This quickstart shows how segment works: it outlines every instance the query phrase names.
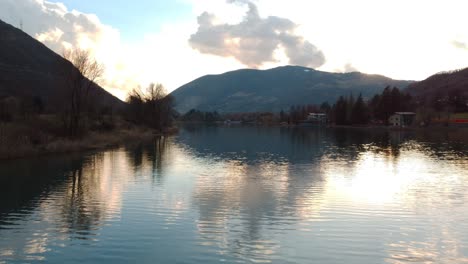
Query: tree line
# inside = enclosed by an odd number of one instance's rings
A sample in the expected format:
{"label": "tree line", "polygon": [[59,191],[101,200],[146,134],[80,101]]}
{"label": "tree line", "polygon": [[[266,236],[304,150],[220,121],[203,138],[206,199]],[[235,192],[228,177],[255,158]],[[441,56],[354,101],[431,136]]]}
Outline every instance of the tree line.
{"label": "tree line", "polygon": [[369,100],[365,100],[360,93],[357,98],[351,94],[348,96],[340,96],[336,102],[331,106],[327,101],[318,106],[312,104],[291,106],[288,111],[281,110],[279,113],[233,113],[220,115],[216,112],[204,112],[193,109],[181,116],[180,120],[185,121],[212,122],[223,120],[236,120],[245,122],[266,123],[285,123],[295,125],[308,119],[309,113],[326,113],[330,122],[339,125],[366,125],[371,123],[378,124],[388,124],[388,118],[396,112],[414,111],[415,107],[415,101],[409,94],[401,91],[397,88],[386,87],[381,93],[374,96]]}
{"label": "tree line", "polygon": [[282,110],[278,113],[267,112],[247,113],[227,113],[220,114],[217,112],[205,112],[193,109],[180,117],[180,120],[186,122],[212,122],[228,120],[234,120],[249,123],[267,124],[272,123],[282,123],[294,125],[306,121],[310,113],[323,113],[327,114],[328,122],[337,125],[388,125],[390,116],[397,112],[414,112],[416,115],[416,120],[418,124],[428,124],[442,118],[446,124],[452,113],[468,112],[468,98],[461,90],[452,90],[445,95],[437,94],[430,100],[426,98],[414,97],[407,92],[396,87],[386,86],[381,93],[377,94],[370,98],[365,98],[360,94],[356,97],[352,94],[345,96],[341,96],[332,104],[325,102],[320,105],[296,105],[292,106],[287,110]]}
{"label": "tree line", "polygon": [[352,93],[348,96],[340,96],[332,106],[327,101],[319,105],[301,105],[291,106],[288,112],[281,110],[279,114],[279,121],[294,124],[307,120],[309,113],[323,113],[327,114],[330,123],[338,125],[366,125],[371,123],[378,124],[388,124],[388,118],[396,112],[413,111],[415,108],[415,103],[412,97],[407,93],[401,91],[395,87],[392,88],[388,86],[384,89],[382,93],[374,96],[368,101],[360,93],[356,98]]}
{"label": "tree line", "polygon": [[9,129],[13,131],[12,125],[16,125],[15,129],[28,132],[9,133],[13,135],[26,134],[25,138],[38,137],[43,134],[45,138],[54,137],[60,137],[72,139],[84,138],[90,131],[107,131],[115,129],[118,123],[123,123],[147,127],[161,132],[166,128],[170,127],[175,116],[174,101],[161,84],[150,84],[144,91],[138,87],[130,91],[126,103],[116,104],[101,102],[101,94],[98,85],[104,73],[104,66],[98,62],[89,51],[80,49],[71,49],[63,52],[62,57],[69,62],[56,77],[59,88],[50,96],[45,98],[40,96],[8,96],[0,97],[0,124],[9,124]]}
{"label": "tree line", "polygon": [[205,112],[194,109],[192,109],[186,113],[179,118],[181,121],[186,122],[199,122],[210,123],[222,121],[225,119],[216,111],[210,112],[211,111]]}
{"label": "tree line", "polygon": [[352,95],[345,97],[341,95],[333,106],[330,112],[332,120],[336,125],[366,125],[370,123],[388,125],[389,117],[396,112],[407,112],[415,110],[415,104],[412,96],[407,93],[401,91],[397,88],[386,87],[381,94],[377,94],[369,100],[365,101],[361,94],[356,98]]}

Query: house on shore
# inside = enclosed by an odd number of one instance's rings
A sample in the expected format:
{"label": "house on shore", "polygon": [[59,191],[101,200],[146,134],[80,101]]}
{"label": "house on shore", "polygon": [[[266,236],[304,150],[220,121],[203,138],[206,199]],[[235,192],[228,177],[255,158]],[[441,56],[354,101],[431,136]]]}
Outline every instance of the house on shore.
{"label": "house on shore", "polygon": [[389,122],[390,126],[401,127],[408,127],[413,125],[415,119],[416,113],[412,112],[395,112],[395,114],[389,117]]}
{"label": "house on shore", "polygon": [[305,125],[326,125],[328,121],[328,117],[327,114],[323,113],[309,113],[307,117],[307,119],[302,122],[300,122],[300,124]]}
{"label": "house on shore", "polygon": [[322,124],[326,124],[328,120],[328,118],[326,114],[324,113],[309,113],[307,119],[307,121],[312,122],[316,122]]}

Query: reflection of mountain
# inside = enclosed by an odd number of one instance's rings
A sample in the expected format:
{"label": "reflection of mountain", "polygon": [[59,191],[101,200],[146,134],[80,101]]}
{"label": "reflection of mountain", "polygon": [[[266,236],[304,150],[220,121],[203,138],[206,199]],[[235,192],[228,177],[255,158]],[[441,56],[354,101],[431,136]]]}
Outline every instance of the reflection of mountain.
{"label": "reflection of mountain", "polygon": [[[109,201],[106,197],[95,197],[96,193],[104,193],[108,195],[115,190],[114,185],[119,179],[113,173],[115,163],[120,163],[119,172],[127,177],[134,174],[129,172],[125,174],[122,170],[126,171],[132,169],[136,171],[142,168],[158,171],[158,175],[162,175],[162,164],[164,160],[164,153],[168,147],[167,139],[161,138],[149,144],[144,144],[130,148],[125,153],[121,150],[113,152],[104,152],[104,154],[86,155],[80,153],[41,158],[4,161],[0,163],[0,212],[0,222],[5,215],[19,211],[27,211],[37,206],[38,200],[59,193],[72,203],[77,202],[83,203],[102,200]],[[71,216],[80,216],[79,212],[72,212]],[[81,209],[89,210],[83,205]],[[64,203],[64,207],[71,206]]]}
{"label": "reflection of mountain", "polygon": [[0,206],[0,260],[24,262],[42,260],[52,263],[66,263],[74,257],[87,263],[144,262],[174,263],[255,262],[287,263],[374,263],[397,263],[414,260],[447,263],[463,263],[464,238],[460,235],[468,229],[465,223],[468,201],[468,182],[466,173],[468,169],[467,148],[456,144],[419,141],[426,137],[417,133],[396,133],[387,131],[240,127],[194,127],[181,130],[180,135],[157,140],[149,144],[74,157],[55,157],[26,161],[12,161],[1,165]]}
{"label": "reflection of mountain", "polygon": [[323,129],[305,130],[246,127],[204,127],[196,126],[183,129],[175,140],[192,151],[184,152],[195,157],[185,157],[203,163],[209,163],[209,170],[202,170],[197,174],[193,189],[193,204],[198,210],[197,228],[203,244],[218,246],[224,256],[237,256],[227,261],[234,261],[239,259],[261,261],[271,261],[270,257],[278,253],[279,247],[278,239],[269,229],[280,230],[284,228],[293,228],[303,217],[319,213],[323,182],[320,171],[319,159],[327,149],[329,135]]}
{"label": "reflection of mountain", "polygon": [[230,160],[244,160],[248,162],[262,160],[268,160],[278,162],[287,161],[294,164],[309,163],[320,159],[324,154],[331,153],[336,156],[349,157],[356,156],[362,149],[363,145],[373,144],[379,147],[393,147],[396,152],[398,145],[408,139],[408,135],[400,135],[398,141],[392,139],[387,131],[383,130],[377,131],[315,128],[291,128],[269,127],[256,127],[242,126],[236,127],[214,126],[188,126],[180,132],[178,138],[179,142],[195,150],[199,155],[210,156]]}
{"label": "reflection of mountain", "polygon": [[251,163],[260,160],[267,160],[277,162],[282,162],[286,161],[295,164],[301,164],[313,162],[325,155],[343,159],[354,159],[364,150],[371,150],[375,152],[386,152],[396,157],[404,145],[414,140],[419,142],[418,147],[430,149],[431,155],[444,155],[447,150],[458,152],[461,156],[467,149],[467,144],[459,144],[450,138],[450,131],[390,131],[383,129],[354,129],[338,128],[334,129],[312,128],[267,127],[243,126],[215,126],[189,125],[182,128],[176,140],[194,150],[198,155],[220,159],[244,161]]}
{"label": "reflection of mountain", "polygon": [[57,157],[52,159],[49,157],[44,158],[4,161],[0,163],[0,191],[0,220],[3,215],[26,208],[30,209],[34,207],[39,195],[47,195],[59,186],[63,185],[67,180],[69,172],[78,170],[82,167],[85,161],[82,155],[68,155]]}
{"label": "reflection of mountain", "polygon": [[[160,177],[162,173],[162,163],[164,163],[164,152],[167,146],[167,140],[159,139],[152,144],[128,149],[121,148],[116,150],[87,155],[79,154],[72,154],[53,157],[10,161],[0,164],[0,223],[0,256],[13,256],[17,259],[45,260],[43,254],[50,251],[51,244],[78,239],[84,244],[92,244],[98,234],[105,223],[119,217],[121,210],[124,191],[134,182],[136,177],[149,175]],[[21,232],[16,231],[15,226],[25,223],[21,228]],[[2,237],[10,239],[5,242]]]}
{"label": "reflection of mountain", "polygon": [[[394,207],[394,203],[418,203],[418,193],[410,190],[423,188],[434,179],[423,174],[418,177],[412,176],[421,174],[421,166],[429,167],[430,160],[436,159],[437,153],[447,156],[447,151],[455,153],[450,145],[439,148],[413,140],[425,137],[412,132],[391,132],[384,130],[308,129],[251,127],[222,127],[190,126],[181,131],[176,141],[186,146],[200,163],[209,163],[209,169],[200,173],[194,186],[193,205],[198,209],[199,215],[197,226],[201,238],[206,245],[215,245],[221,249],[222,255],[240,256],[254,261],[269,261],[278,256],[284,241],[300,241],[301,232],[329,228],[329,221],[336,217],[362,221],[359,217],[367,217],[366,207],[373,208],[373,203]],[[445,194],[457,192],[443,179],[436,186],[444,186]],[[281,232],[297,234],[297,238],[281,237]],[[382,229],[369,233],[377,237],[384,236]],[[365,226],[355,226],[356,230],[364,232]],[[457,173],[461,164],[449,169]],[[348,232],[345,226],[340,226],[339,232]],[[359,202],[360,206],[356,207],[350,200]],[[320,240],[308,238],[307,243]],[[334,212],[338,207],[343,212]]]}
{"label": "reflection of mountain", "polygon": [[178,137],[178,141],[186,145],[195,150],[198,154],[207,156],[212,155],[216,158],[221,158],[237,160],[245,160],[249,162],[265,159],[278,162],[289,160],[293,162],[309,162],[320,156],[326,148],[329,143],[325,138],[329,137],[324,129],[305,130],[281,128],[255,127],[228,127],[206,126],[193,126],[182,130]]}
{"label": "reflection of mountain", "polygon": [[[197,225],[201,239],[222,249],[223,255],[232,255],[257,261],[271,261],[269,256],[277,253],[279,242],[270,229],[277,230],[292,228],[302,219],[304,211],[313,214],[319,213],[318,205],[322,195],[323,183],[319,165],[305,168],[297,167],[286,162],[272,162],[267,155],[263,161],[260,157],[256,162],[229,161],[222,159],[212,163],[209,172],[203,172],[195,183],[193,197],[194,206],[198,208],[199,214]],[[216,230],[224,230],[222,233]]]}

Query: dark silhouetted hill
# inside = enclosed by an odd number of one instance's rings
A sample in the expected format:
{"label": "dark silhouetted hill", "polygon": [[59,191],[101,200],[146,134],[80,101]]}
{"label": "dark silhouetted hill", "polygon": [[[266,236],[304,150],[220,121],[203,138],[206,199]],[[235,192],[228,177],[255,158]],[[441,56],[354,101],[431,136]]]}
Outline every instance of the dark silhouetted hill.
{"label": "dark silhouetted hill", "polygon": [[[52,104],[54,96],[58,95],[61,89],[66,89],[63,76],[68,72],[72,64],[54,52],[38,41],[22,31],[0,20],[0,97],[11,96],[38,96],[45,102]],[[121,107],[124,103],[97,85],[93,87],[92,96],[100,105],[105,106]],[[55,98],[55,100],[60,100],[60,98]]]}
{"label": "dark silhouetted hill", "polygon": [[407,91],[416,98],[421,103],[429,105],[435,100],[447,98],[453,96],[464,96],[468,99],[468,68],[463,69],[449,72],[439,73],[429,77],[425,80],[418,82],[416,82],[408,86]]}
{"label": "dark silhouetted hill", "polygon": [[357,72],[345,73],[334,73],[319,71],[308,68],[296,66],[285,66],[267,70],[258,70],[248,69],[229,72],[219,75],[208,75],[195,80],[179,88],[172,93],[176,101],[176,109],[183,114],[191,109],[206,111],[217,111],[225,113],[234,112],[246,112],[269,111],[278,112],[282,109],[286,110],[293,105],[318,104],[327,101],[333,104],[339,96],[353,94],[357,97],[360,92],[365,98],[381,92],[387,86],[394,86],[404,89],[412,82],[395,80],[379,75],[368,75]]}

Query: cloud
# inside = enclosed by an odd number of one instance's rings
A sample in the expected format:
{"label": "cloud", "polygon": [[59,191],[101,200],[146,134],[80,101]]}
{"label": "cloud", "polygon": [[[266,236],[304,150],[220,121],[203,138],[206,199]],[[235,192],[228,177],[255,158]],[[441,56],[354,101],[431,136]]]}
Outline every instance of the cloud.
{"label": "cloud", "polygon": [[452,41],[452,45],[457,48],[459,49],[468,50],[468,45],[467,43],[455,40],[456,41]]}
{"label": "cloud", "polygon": [[339,73],[344,73],[359,72],[359,71],[353,64],[348,62],[349,63],[347,63],[341,67],[340,67],[335,68],[331,71]]}
{"label": "cloud", "polygon": [[112,29],[101,24],[98,18],[94,15],[85,14],[75,11],[69,11],[62,3],[53,3],[41,0],[2,0],[0,3],[0,19],[17,27],[21,26],[24,31],[37,38],[53,50],[59,53],[65,48],[72,46],[87,46],[100,42],[102,38],[106,37],[106,34],[117,34]]}
{"label": "cloud", "polygon": [[54,3],[42,0],[0,0],[0,19],[17,27],[22,29],[27,33],[43,43],[48,47],[60,55],[66,49],[73,47],[77,47],[90,50],[97,60],[104,64],[106,69],[105,75],[101,84],[102,85],[115,93],[119,94],[119,90],[127,90],[136,85],[131,72],[125,62],[126,60],[123,56],[119,31],[107,25],[102,24],[97,16],[92,14],[85,14],[74,10],[70,11],[62,3]]}
{"label": "cloud", "polygon": [[344,68],[344,72],[346,73],[351,72],[358,72],[358,69],[351,64],[352,63],[349,63],[345,64]]}
{"label": "cloud", "polygon": [[257,6],[248,0],[228,0],[228,3],[243,4],[248,6],[248,10],[243,20],[237,24],[217,23],[217,17],[211,13],[205,12],[198,17],[198,31],[190,37],[189,42],[191,47],[202,53],[215,55],[223,57],[233,57],[242,63],[248,66],[257,68],[268,62],[276,62],[275,53],[278,50],[283,50],[290,64],[305,66],[316,68],[322,66],[325,62],[325,56],[318,48],[301,36],[296,34],[295,31],[298,26],[289,19],[272,16],[265,18],[261,18],[258,12]]}
{"label": "cloud", "polygon": [[[24,31],[39,40],[58,53],[68,46],[76,46],[91,49],[98,60],[105,64],[106,72],[101,85],[123,99],[128,90],[139,84],[144,85],[150,82],[162,82],[170,91],[204,74],[217,74],[248,66],[266,68],[288,63],[309,66],[323,70],[343,72],[352,69],[343,66],[349,62],[363,72],[384,74],[397,79],[423,79],[435,72],[466,67],[468,52],[461,52],[468,44],[468,35],[464,27],[468,22],[468,18],[464,13],[468,6],[468,1],[451,0],[425,1],[425,12],[421,13],[419,1],[396,0],[379,2],[368,0],[345,1],[339,0],[313,1],[297,0],[181,0],[192,7],[192,13],[182,18],[178,17],[161,25],[159,30],[148,29],[137,39],[121,39],[119,30],[100,21],[97,16],[68,9],[65,5],[44,0],[0,0],[0,19],[17,27],[22,24]],[[382,10],[400,15],[398,20],[381,19]],[[127,10],[115,9],[116,15],[126,15]],[[433,20],[441,14],[450,14],[443,19]],[[414,13],[418,13],[418,23],[414,23]],[[136,19],[133,26],[141,26]],[[293,22],[285,18],[295,18]],[[431,61],[426,60],[431,53]]]}
{"label": "cloud", "polygon": [[105,73],[100,84],[103,88],[124,100],[129,90],[139,85],[144,86],[151,82],[162,83],[171,91],[192,80],[208,73],[217,74],[236,69],[241,68],[242,64],[233,59],[204,55],[192,49],[187,42],[187,38],[196,28],[196,15],[191,21],[162,25],[160,32],[147,32],[138,43],[127,43],[121,39],[119,31],[111,26],[103,24],[96,15],[82,13],[75,10],[68,10],[65,5],[41,0],[0,0],[0,19],[18,28],[22,27],[25,32],[43,43],[58,54],[62,53],[65,48],[78,47],[89,50],[105,67]]}

